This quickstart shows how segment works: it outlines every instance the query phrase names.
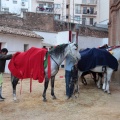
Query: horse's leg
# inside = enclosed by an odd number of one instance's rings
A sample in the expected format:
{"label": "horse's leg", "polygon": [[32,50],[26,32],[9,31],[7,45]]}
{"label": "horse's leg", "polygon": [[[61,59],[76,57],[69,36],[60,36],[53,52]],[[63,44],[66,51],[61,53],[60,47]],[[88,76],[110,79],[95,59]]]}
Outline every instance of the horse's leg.
{"label": "horse's leg", "polygon": [[113,70],[111,68],[108,72],[107,70],[107,78],[106,91],[109,95],[110,93],[110,89],[109,91],[111,77],[113,72]]}
{"label": "horse's leg", "polygon": [[80,88],[80,84],[82,72],[81,73],[78,69],[78,81],[77,85],[78,91],[78,96],[79,98]]}
{"label": "horse's leg", "polygon": [[19,79],[15,77],[12,75],[11,76],[11,80],[13,91],[13,100],[17,100],[16,95],[16,86],[18,83]]}
{"label": "horse's leg", "polygon": [[97,73],[96,72],[92,72],[91,70],[92,77],[93,75],[93,79],[96,85],[97,82],[97,78],[96,80]]}
{"label": "horse's leg", "polygon": [[98,73],[98,78],[97,87],[100,88],[101,88],[102,83],[102,79],[103,75],[102,73]]}
{"label": "horse's leg", "polygon": [[52,76],[51,79],[51,94],[53,97],[53,99],[56,99],[56,97],[54,93],[54,86],[55,76]]}
{"label": "horse's leg", "polygon": [[107,79],[107,75],[108,74],[104,73],[104,80],[102,88],[105,92],[106,89]]}
{"label": "horse's leg", "polygon": [[42,94],[43,98],[43,101],[46,102],[47,101],[46,96],[46,92],[48,87],[49,81],[49,79],[47,78],[45,78],[44,87],[43,96]]}

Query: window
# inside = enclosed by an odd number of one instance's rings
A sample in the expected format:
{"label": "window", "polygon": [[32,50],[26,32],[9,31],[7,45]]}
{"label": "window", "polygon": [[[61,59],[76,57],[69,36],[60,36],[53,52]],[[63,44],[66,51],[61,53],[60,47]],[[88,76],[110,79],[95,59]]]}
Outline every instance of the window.
{"label": "window", "polygon": [[81,0],[83,1],[81,2],[86,4],[87,2],[87,0]]}
{"label": "window", "polygon": [[69,7],[69,5],[66,5],[67,10]]}
{"label": "window", "polygon": [[24,6],[25,6],[25,2],[22,2],[21,5]]}
{"label": "window", "polygon": [[87,7],[83,7],[83,14],[87,14]]}
{"label": "window", "polygon": [[61,7],[61,5],[59,4],[54,4],[54,8],[56,9],[60,9]]}
{"label": "window", "polygon": [[13,0],[13,4],[17,4],[17,0]]}
{"label": "window", "polygon": [[90,7],[90,14],[94,14],[94,8],[92,7]]}
{"label": "window", "polygon": [[76,14],[80,14],[80,6],[81,5],[77,4],[75,6],[75,12]]}
{"label": "window", "polygon": [[48,4],[49,9],[50,8],[53,8],[53,4]]}
{"label": "window", "polygon": [[80,19],[80,16],[76,16],[74,17],[75,21],[78,21],[79,23]]}
{"label": "window", "polygon": [[24,8],[23,9],[22,7],[21,12],[28,12],[28,9]]}
{"label": "window", "polygon": [[85,25],[86,23],[86,18],[82,18],[82,24]]}
{"label": "window", "polygon": [[90,0],[90,3],[92,4],[96,3],[94,1],[96,0]]}
{"label": "window", "polygon": [[8,12],[9,12],[9,8],[3,8],[3,11]]}
{"label": "window", "polygon": [[90,18],[90,25],[93,25],[93,18]]}
{"label": "window", "polygon": [[29,48],[29,44],[24,44],[24,51],[27,51]]}
{"label": "window", "polygon": [[61,19],[60,18],[60,15],[54,15],[54,19],[57,20]]}

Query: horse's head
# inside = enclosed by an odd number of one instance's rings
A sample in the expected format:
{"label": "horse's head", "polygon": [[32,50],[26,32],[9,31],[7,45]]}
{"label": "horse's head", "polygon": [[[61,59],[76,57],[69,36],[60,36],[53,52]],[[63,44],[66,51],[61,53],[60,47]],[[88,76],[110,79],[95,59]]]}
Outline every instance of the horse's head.
{"label": "horse's head", "polygon": [[69,43],[67,49],[67,54],[71,56],[77,61],[81,58],[80,53],[79,54],[78,49],[75,43]]}

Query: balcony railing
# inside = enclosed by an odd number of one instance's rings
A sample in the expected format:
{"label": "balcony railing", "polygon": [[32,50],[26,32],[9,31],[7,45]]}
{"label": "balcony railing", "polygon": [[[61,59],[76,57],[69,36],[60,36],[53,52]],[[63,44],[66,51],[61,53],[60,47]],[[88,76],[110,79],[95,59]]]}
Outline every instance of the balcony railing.
{"label": "balcony railing", "polygon": [[54,0],[35,0],[38,2],[52,2],[53,4]]}
{"label": "balcony railing", "polygon": [[92,15],[96,16],[97,15],[97,11],[93,11],[88,9],[89,10],[75,10],[75,14],[79,14],[88,15]]}
{"label": "balcony railing", "polygon": [[36,10],[36,12],[43,13],[50,13],[50,14],[54,12],[54,9],[49,7],[44,8],[42,7],[37,7]]}
{"label": "balcony railing", "polygon": [[82,1],[81,5],[82,4],[85,5],[83,4],[87,5],[85,4],[90,5],[97,5],[97,0],[91,0],[93,1],[87,0],[89,1]]}

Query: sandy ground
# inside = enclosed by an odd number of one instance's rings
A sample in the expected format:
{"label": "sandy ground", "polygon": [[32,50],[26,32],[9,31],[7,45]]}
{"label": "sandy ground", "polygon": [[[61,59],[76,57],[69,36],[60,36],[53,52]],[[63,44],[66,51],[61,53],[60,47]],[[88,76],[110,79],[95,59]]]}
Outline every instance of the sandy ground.
{"label": "sandy ground", "polygon": [[81,84],[81,88],[80,97],[76,99],[74,99],[66,100],[65,91],[65,82],[64,77],[62,78],[59,77],[64,75],[64,71],[65,70],[61,69],[60,70],[56,77],[55,86],[55,92],[57,99],[53,100],[50,94],[50,84],[47,93],[47,102],[42,102],[43,83],[41,84],[36,81],[33,81],[32,89],[32,93],[30,93],[30,88],[29,79],[23,81],[22,84],[22,93],[20,96],[21,82],[17,87],[17,93],[18,101],[14,103],[12,96],[12,89],[10,81],[10,76],[11,75],[7,74],[4,75],[5,79],[3,86],[3,96],[7,98],[5,100],[4,102],[0,102],[0,120],[120,120],[120,86],[119,84],[115,82],[111,82],[111,95],[109,95],[105,93],[101,90],[96,87],[93,81],[87,76],[88,85],[86,86],[85,86]]}

